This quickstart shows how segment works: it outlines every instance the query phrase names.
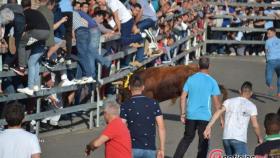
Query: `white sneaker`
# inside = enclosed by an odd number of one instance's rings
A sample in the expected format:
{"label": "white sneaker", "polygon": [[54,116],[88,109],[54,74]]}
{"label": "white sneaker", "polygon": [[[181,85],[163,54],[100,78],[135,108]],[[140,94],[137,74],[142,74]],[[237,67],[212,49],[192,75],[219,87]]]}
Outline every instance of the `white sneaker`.
{"label": "white sneaker", "polygon": [[82,84],[93,83],[97,81],[95,80],[91,77],[83,77],[82,79],[77,81],[77,84]]}
{"label": "white sneaker", "polygon": [[31,96],[32,95],[34,95],[34,91],[33,90],[28,88],[27,86],[26,88],[21,88],[16,90],[19,91],[17,92],[24,93]]}
{"label": "white sneaker", "polygon": [[260,54],[259,52],[259,56],[265,56],[265,54],[263,50]]}
{"label": "white sneaker", "polygon": [[64,80],[63,79],[61,85],[60,83],[61,87],[62,87],[74,85],[77,83],[73,81],[70,81],[67,79]]}
{"label": "white sneaker", "polygon": [[56,121],[50,120],[50,125],[54,126],[58,126],[58,121]]}
{"label": "white sneaker", "polygon": [[147,34],[142,32],[141,34],[140,32],[140,34],[142,38],[146,38],[147,36]]}
{"label": "white sneaker", "polygon": [[39,87],[40,86],[35,85],[33,88],[34,93],[35,92],[38,92],[40,90]]}
{"label": "white sneaker", "polygon": [[236,54],[234,53],[230,53],[229,56],[236,56]]}
{"label": "white sneaker", "polygon": [[30,37],[26,45],[29,46],[38,41],[38,40],[32,37]]}
{"label": "white sneaker", "polygon": [[158,47],[156,43],[153,42],[149,44],[149,48],[152,49],[157,49]]}
{"label": "white sneaker", "polygon": [[256,56],[256,53],[252,53],[252,56]]}

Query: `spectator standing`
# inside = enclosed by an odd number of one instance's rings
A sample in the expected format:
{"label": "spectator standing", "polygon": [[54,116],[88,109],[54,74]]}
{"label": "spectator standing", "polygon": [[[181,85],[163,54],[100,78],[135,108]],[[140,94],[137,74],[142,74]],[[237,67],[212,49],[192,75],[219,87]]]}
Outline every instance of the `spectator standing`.
{"label": "spectator standing", "polygon": [[[196,130],[198,131],[199,139],[198,151],[197,158],[203,158],[207,157],[208,147],[208,139],[204,139],[203,133],[208,123],[211,118],[211,105],[212,101],[211,98],[213,99],[214,105],[217,111],[220,107],[220,102],[218,96],[220,95],[220,91],[216,80],[209,75],[209,66],[210,62],[209,58],[205,57],[201,57],[199,60],[199,64],[200,72],[193,75],[188,78],[184,85],[180,100],[181,121],[185,126],[185,131],[184,135],[179,144],[174,155],[175,158],[183,158],[183,157],[189,146],[194,139]],[[188,97],[188,101],[186,101],[187,95]]]}
{"label": "spectator standing", "polygon": [[72,37],[73,21],[73,11],[72,0],[60,0],[59,5],[63,17],[67,16],[67,20],[64,24],[65,28],[65,33],[64,37],[66,41],[67,56],[66,56],[68,61],[69,59],[71,54],[72,46]]}
{"label": "spectator standing", "polygon": [[89,46],[88,44],[89,50],[90,52],[88,53],[90,58],[90,64],[89,62],[92,72],[92,77],[95,78],[96,76],[96,65],[95,61],[97,60],[98,61],[103,65],[104,65],[108,68],[110,67],[111,63],[112,62],[108,60],[99,54],[98,51],[100,40],[101,33],[98,27],[98,25],[94,18],[91,17],[87,14],[88,10],[88,3],[83,2],[81,7],[81,11],[78,12],[82,18],[86,20],[88,24],[88,28],[90,33]]}
{"label": "spectator standing", "polygon": [[78,75],[79,77],[82,76],[82,79],[77,83],[79,84],[83,84],[95,82],[97,81],[93,79],[92,74],[92,70],[93,72],[91,65],[89,65],[90,61],[90,57],[89,55],[91,51],[89,49],[90,33],[88,27],[89,25],[87,21],[81,17],[79,13],[76,11],[74,11],[73,14],[73,30],[75,34],[76,41],[76,45],[78,53],[79,62],[78,62],[81,69],[81,75]]}
{"label": "spectator standing", "polygon": [[22,122],[24,118],[24,111],[21,105],[15,103],[7,106],[6,105],[7,108],[5,112],[5,119],[8,124],[8,129],[7,129],[2,132],[0,132],[0,157],[3,158],[40,158],[40,155],[41,151],[38,139],[35,135],[28,132],[21,128]]}
{"label": "spectator standing", "polygon": [[90,152],[95,150],[105,143],[105,158],[130,158],[132,157],[131,146],[131,140],[129,131],[125,124],[124,124],[119,116],[120,111],[119,106],[118,104],[110,102],[105,108],[104,113],[104,118],[107,124],[107,127],[105,128],[100,136],[94,140],[91,141],[86,147],[86,148],[85,152],[88,157],[90,154]]}
{"label": "spectator standing", "polygon": [[227,156],[238,155],[248,155],[247,142],[247,131],[250,119],[259,143],[263,141],[261,137],[259,125],[257,119],[257,109],[254,103],[249,100],[253,94],[252,89],[252,84],[247,81],[242,84],[240,91],[240,97],[229,99],[224,102],[222,108],[215,112],[213,117],[207,126],[204,134],[205,138],[210,138],[211,132],[211,128],[214,124],[217,119],[225,112],[225,120],[223,136],[223,143],[225,150]]}
{"label": "spectator standing", "polygon": [[[142,95],[144,88],[143,81],[137,76],[132,76],[129,82],[129,88],[131,92],[132,96],[129,100],[125,101],[121,106],[121,117],[127,124],[131,134],[133,153],[133,158],[156,158],[156,156],[159,158],[164,158],[165,142],[165,127],[163,118],[161,110],[157,101],[154,100]],[[155,136],[156,138],[156,124],[158,127],[159,138],[160,144],[158,153],[156,153]]]}
{"label": "spectator standing", "polygon": [[270,113],[265,116],[264,124],[266,133],[265,142],[256,147],[255,152],[254,154],[258,156],[262,157],[266,156],[271,157],[279,155],[280,151],[280,115],[279,115],[275,113]]}
{"label": "spectator standing", "polygon": [[47,45],[48,49],[47,53],[41,63],[45,66],[50,69],[54,68],[54,66],[58,63],[53,60],[51,60],[51,56],[61,47],[66,43],[61,39],[57,37],[54,36],[54,31],[66,22],[68,18],[67,16],[63,17],[58,21],[55,24],[54,21],[54,15],[52,11],[54,8],[56,4],[55,5],[55,0],[41,0],[40,3],[41,3],[39,8],[38,9],[44,16],[46,18],[48,23],[50,27],[50,33],[48,38],[46,42],[46,47]]}
{"label": "spectator standing", "polygon": [[265,73],[266,79],[266,84],[270,90],[274,90],[275,89],[272,85],[272,83],[273,73],[276,72],[277,78],[277,96],[280,97],[280,56],[280,52],[279,54],[280,48],[280,40],[276,35],[276,30],[273,28],[269,28],[267,32],[267,35],[268,39],[267,39],[265,44],[266,54],[266,69]]}
{"label": "spectator standing", "polygon": [[[18,92],[25,93],[29,95],[33,95],[34,91],[38,91],[39,89],[39,72],[40,68],[39,61],[41,57],[45,51],[45,43],[46,39],[48,39],[50,31],[50,27],[46,19],[45,18],[39,11],[31,9],[31,0],[22,0],[21,4],[24,10],[24,12],[26,20],[26,25],[25,32],[22,37],[20,42],[18,54],[19,66],[19,67],[12,70],[22,76],[25,75],[26,62],[28,61],[28,87],[24,88],[18,89]],[[31,51],[30,56],[25,50],[26,45],[30,46]]]}

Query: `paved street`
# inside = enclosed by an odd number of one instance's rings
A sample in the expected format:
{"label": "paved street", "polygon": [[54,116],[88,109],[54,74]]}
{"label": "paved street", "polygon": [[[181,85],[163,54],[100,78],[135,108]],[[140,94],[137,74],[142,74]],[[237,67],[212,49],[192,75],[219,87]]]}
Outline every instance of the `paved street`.
{"label": "paved street", "polygon": [[[229,91],[229,97],[237,96],[241,84],[246,80],[252,82],[255,95],[252,100],[257,106],[259,114],[258,119],[263,129],[263,122],[265,114],[271,112],[275,112],[279,107],[279,103],[277,99],[267,95],[267,90],[265,85],[264,74],[265,65],[264,58],[256,57],[230,57],[226,56],[224,57],[211,57],[211,73],[219,82],[227,87]],[[101,131],[103,127],[90,130],[85,129],[67,134],[62,134],[54,136],[49,136],[46,134],[41,135],[42,142],[41,145],[43,154],[42,155],[43,158],[79,158],[84,157],[83,152],[86,143],[87,143],[93,138],[97,136]],[[179,121],[179,105],[177,99],[177,103],[173,104],[169,101],[161,103],[161,107],[165,115],[165,121],[167,129],[166,154],[167,157],[172,157],[179,141],[183,135],[184,127]],[[221,138],[222,134],[222,131],[218,124],[213,130],[213,135],[211,141],[211,149],[222,148]],[[251,154],[256,146],[257,141],[251,127],[249,127],[248,134],[248,145]],[[192,158],[196,157],[198,139],[196,138],[191,145],[185,156],[187,158]],[[104,147],[94,152],[90,157],[99,158],[103,158]]]}

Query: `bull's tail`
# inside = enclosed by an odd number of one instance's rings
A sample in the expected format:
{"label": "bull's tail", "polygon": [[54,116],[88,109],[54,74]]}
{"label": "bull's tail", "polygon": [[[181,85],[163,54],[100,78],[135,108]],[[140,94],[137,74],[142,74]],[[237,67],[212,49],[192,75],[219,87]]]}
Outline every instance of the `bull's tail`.
{"label": "bull's tail", "polygon": [[220,84],[219,83],[219,87],[223,97],[222,100],[223,103],[228,97],[228,92],[225,86]]}

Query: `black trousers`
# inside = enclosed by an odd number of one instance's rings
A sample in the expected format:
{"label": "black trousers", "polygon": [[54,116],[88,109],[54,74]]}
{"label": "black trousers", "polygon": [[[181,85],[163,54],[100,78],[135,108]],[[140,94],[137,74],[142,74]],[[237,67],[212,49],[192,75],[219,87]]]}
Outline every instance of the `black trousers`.
{"label": "black trousers", "polygon": [[186,151],[193,140],[194,139],[196,130],[197,130],[199,138],[198,151],[197,158],[205,158],[207,157],[208,147],[208,139],[204,139],[203,133],[208,123],[208,121],[196,120],[190,120],[186,119],[186,122],[184,135],[179,144],[174,155],[174,158],[183,158]]}
{"label": "black trousers", "polygon": [[72,46],[72,37],[73,21],[73,12],[62,12],[62,15],[63,17],[66,16],[68,17],[67,21],[64,23],[65,29],[65,37],[64,37],[66,41],[66,47],[68,56],[69,55],[71,54]]}

